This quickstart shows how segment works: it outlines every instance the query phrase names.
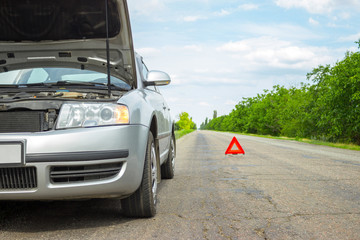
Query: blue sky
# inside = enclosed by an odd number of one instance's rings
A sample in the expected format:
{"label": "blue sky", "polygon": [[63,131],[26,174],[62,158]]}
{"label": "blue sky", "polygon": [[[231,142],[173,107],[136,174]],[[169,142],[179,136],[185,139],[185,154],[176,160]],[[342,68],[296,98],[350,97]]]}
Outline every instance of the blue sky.
{"label": "blue sky", "polygon": [[171,108],[173,117],[184,111],[189,113],[198,126],[207,118],[212,118],[214,109],[218,111],[218,116],[228,114],[243,97],[252,97],[266,89],[271,89],[273,85],[299,86],[300,82],[306,82],[306,73],[321,64],[333,64],[342,59],[346,51],[356,51],[357,47],[354,42],[360,39],[360,0],[261,0],[257,1],[237,0],[128,0],[134,41],[136,51],[142,55],[149,69],[166,71],[172,78],[172,84],[160,89]]}

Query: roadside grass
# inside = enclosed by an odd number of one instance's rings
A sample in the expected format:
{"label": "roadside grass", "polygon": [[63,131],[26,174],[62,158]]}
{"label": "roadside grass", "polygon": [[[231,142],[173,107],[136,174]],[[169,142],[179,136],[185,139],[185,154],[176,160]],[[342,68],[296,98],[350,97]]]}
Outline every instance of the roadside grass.
{"label": "roadside grass", "polygon": [[182,130],[175,131],[175,138],[178,139],[196,130],[193,129],[187,130],[184,129]]}
{"label": "roadside grass", "polygon": [[282,136],[276,137],[277,136],[265,135],[251,134],[247,133],[233,132],[229,132],[231,133],[244,135],[251,136],[266,138],[274,139],[287,140],[301,142],[317,145],[327,146],[332,147],[338,148],[351,150],[360,151],[360,146],[358,145],[352,144],[338,143],[334,143],[316,140],[309,139],[303,138],[294,138]]}

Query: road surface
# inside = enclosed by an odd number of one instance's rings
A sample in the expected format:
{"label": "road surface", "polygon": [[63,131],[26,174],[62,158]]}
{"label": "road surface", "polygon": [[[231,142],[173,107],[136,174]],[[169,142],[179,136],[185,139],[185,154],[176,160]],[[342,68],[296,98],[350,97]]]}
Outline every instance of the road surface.
{"label": "road surface", "polygon": [[234,156],[224,154],[234,134],[198,131],[181,138],[177,143],[176,177],[172,180],[161,181],[159,192],[158,214],[153,219],[129,219],[121,216],[121,208],[118,200],[100,200],[53,202],[0,202],[0,239],[183,239],[360,239],[360,152],[339,149],[296,142],[235,135],[247,154]]}

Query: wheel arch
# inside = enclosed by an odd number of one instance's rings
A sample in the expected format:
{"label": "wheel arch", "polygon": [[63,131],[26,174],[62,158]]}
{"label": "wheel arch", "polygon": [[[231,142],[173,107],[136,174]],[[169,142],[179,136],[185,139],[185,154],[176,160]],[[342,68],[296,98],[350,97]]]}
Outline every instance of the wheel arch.
{"label": "wheel arch", "polygon": [[174,142],[175,156],[176,158],[177,148],[176,140],[175,129],[175,121],[173,121],[172,126],[172,137],[174,138]]}
{"label": "wheel arch", "polygon": [[150,131],[152,132],[154,139],[157,139],[158,137],[158,126],[157,119],[155,114],[153,114],[151,120],[149,127],[150,125]]}
{"label": "wheel arch", "polygon": [[148,130],[152,133],[154,140],[156,153],[157,163],[157,169],[159,178],[158,179],[158,183],[160,183],[161,179],[160,159],[160,151],[158,135],[158,124],[157,119],[155,114],[153,114],[150,125],[150,130]]}

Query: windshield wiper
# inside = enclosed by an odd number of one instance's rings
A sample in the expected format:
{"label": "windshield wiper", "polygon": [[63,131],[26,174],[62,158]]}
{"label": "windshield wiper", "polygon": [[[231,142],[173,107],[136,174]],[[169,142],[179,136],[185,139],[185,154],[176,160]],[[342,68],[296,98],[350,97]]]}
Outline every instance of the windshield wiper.
{"label": "windshield wiper", "polygon": [[127,88],[119,86],[115,84],[111,83],[110,85],[106,84],[104,85],[108,88],[109,85],[110,87],[115,89],[116,90],[123,91],[127,91],[131,90],[131,88]]}
{"label": "windshield wiper", "polygon": [[21,88],[22,87],[26,88],[29,87],[46,87],[50,88],[56,86],[104,86],[104,84],[100,83],[83,82],[63,80],[61,81],[35,83],[27,84],[23,84],[17,85]]}
{"label": "windshield wiper", "polygon": [[41,83],[37,83],[25,84],[20,84],[18,85],[20,89],[21,88],[36,87],[50,87],[52,86],[46,83],[42,82]]}
{"label": "windshield wiper", "polygon": [[74,81],[66,80],[62,80],[60,81],[59,81],[51,83],[47,83],[45,84],[49,84],[53,86],[104,86],[104,84],[103,83],[87,82]]}
{"label": "windshield wiper", "polygon": [[[9,85],[0,85],[0,88],[18,88],[22,89],[31,88],[38,88],[36,87],[45,88],[64,87],[68,86],[79,87],[91,87],[96,89],[107,90],[108,88],[108,84],[104,83],[94,82],[85,82],[75,81],[65,80],[61,80],[61,81],[34,83],[29,84]],[[119,90],[128,91],[129,89],[112,83],[111,82],[110,87],[115,90]]]}
{"label": "windshield wiper", "polygon": [[130,90],[125,88],[124,88],[112,83],[109,85],[107,83],[91,82],[86,82],[70,81],[67,80],[63,81],[59,81],[55,83],[51,84],[57,86],[89,86],[105,88],[107,89],[108,87],[109,86],[113,88],[117,90]]}
{"label": "windshield wiper", "polygon": [[18,88],[18,85],[10,84],[0,84],[0,88]]}

